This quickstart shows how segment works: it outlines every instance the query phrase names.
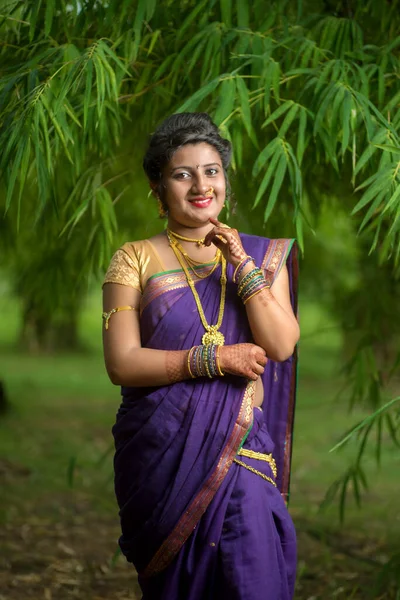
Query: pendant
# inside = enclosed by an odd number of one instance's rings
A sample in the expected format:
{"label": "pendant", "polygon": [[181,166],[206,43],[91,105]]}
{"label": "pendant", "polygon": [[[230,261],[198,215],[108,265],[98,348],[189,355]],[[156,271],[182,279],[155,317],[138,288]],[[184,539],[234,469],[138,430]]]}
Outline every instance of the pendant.
{"label": "pendant", "polygon": [[209,327],[202,337],[202,345],[207,346],[213,344],[220,346],[225,345],[225,339],[224,334],[217,330],[216,326],[209,326]]}

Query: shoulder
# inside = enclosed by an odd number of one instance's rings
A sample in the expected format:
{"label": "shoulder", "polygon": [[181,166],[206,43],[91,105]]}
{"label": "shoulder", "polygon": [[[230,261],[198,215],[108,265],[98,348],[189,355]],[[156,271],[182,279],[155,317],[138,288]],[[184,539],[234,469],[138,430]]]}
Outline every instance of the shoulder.
{"label": "shoulder", "polygon": [[139,240],[126,242],[115,252],[122,252],[128,255],[131,259],[136,260],[142,255],[146,248],[147,244],[147,240]]}
{"label": "shoulder", "polygon": [[266,272],[266,277],[272,283],[276,278],[279,273],[284,266],[295,242],[293,238],[270,238],[240,233],[241,238],[246,252],[254,258],[256,263]]}

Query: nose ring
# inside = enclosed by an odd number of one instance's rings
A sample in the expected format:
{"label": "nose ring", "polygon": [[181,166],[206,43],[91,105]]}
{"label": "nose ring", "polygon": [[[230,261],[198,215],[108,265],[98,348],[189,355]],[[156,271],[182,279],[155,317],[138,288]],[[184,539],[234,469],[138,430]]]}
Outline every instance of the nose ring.
{"label": "nose ring", "polygon": [[212,194],[214,192],[214,188],[211,186],[207,191],[206,193],[208,193]]}

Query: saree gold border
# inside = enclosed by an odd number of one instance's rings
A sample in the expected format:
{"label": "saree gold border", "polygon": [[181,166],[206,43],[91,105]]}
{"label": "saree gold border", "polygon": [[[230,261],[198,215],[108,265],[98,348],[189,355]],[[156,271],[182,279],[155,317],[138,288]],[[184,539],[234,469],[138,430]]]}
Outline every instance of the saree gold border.
{"label": "saree gold border", "polygon": [[[285,446],[282,479],[282,487],[281,494],[285,501],[286,505],[288,505],[290,493],[290,481],[291,465],[293,442],[294,417],[297,388],[297,375],[298,353],[298,349],[296,346],[294,354],[292,365],[291,379],[289,397],[288,414],[285,438]],[[293,271],[292,276],[293,293],[294,301],[294,313],[298,318],[298,247],[295,242],[290,250],[289,258],[292,262],[292,267]]]}
{"label": "saree gold border", "polygon": [[171,562],[189,537],[212,500],[223,481],[236,455],[243,437],[247,431],[252,421],[254,399],[255,395],[255,381],[249,381],[245,390],[239,414],[229,439],[221,455],[215,470],[205,483],[200,491],[181,517],[176,526],[160,547],[145,569],[140,575],[144,577],[150,577],[164,570]]}
{"label": "saree gold border", "polygon": [[[174,271],[170,272],[153,275],[147,282],[144,289],[140,304],[141,313],[152,302],[161,295],[169,291],[186,288],[189,287],[187,281],[185,273],[182,271]],[[206,274],[210,267],[202,267],[196,270],[202,277]],[[194,280],[195,284],[201,280]]]}

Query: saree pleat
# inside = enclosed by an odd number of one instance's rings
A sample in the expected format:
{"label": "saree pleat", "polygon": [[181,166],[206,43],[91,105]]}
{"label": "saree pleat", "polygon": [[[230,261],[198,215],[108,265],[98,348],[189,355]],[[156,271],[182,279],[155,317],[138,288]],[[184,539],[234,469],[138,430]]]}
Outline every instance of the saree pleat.
{"label": "saree pleat", "polygon": [[[123,399],[113,430],[116,448],[114,463],[116,495],[119,503],[122,532],[120,543],[122,551],[138,570],[145,600],[219,598],[288,600],[292,597],[295,563],[295,537],[293,527],[281,495],[287,498],[289,478],[294,405],[296,356],[283,363],[269,362],[263,378],[265,393],[263,411],[253,410],[254,385],[241,378],[227,375],[223,378],[191,380],[157,388],[122,388]],[[144,291],[141,303],[141,336],[143,347],[171,350],[189,348],[200,343],[204,331],[192,294],[179,271],[152,276]],[[295,254],[290,240],[270,240],[243,235],[242,239],[245,249],[265,270],[272,283],[282,265],[287,261],[293,304],[296,308],[295,278]],[[233,269],[229,264],[225,313],[221,329],[228,345],[252,340],[245,310],[236,293],[236,286],[232,280]],[[274,451],[278,466],[278,488],[233,461],[244,439],[244,447],[261,452]],[[216,323],[220,301],[220,272],[218,268],[211,276],[195,283],[209,324]],[[266,576],[265,560],[273,565],[269,580]],[[276,595],[266,595],[265,588],[275,585]],[[269,465],[256,466],[270,476]],[[257,586],[264,587],[263,593],[256,591]]]}

